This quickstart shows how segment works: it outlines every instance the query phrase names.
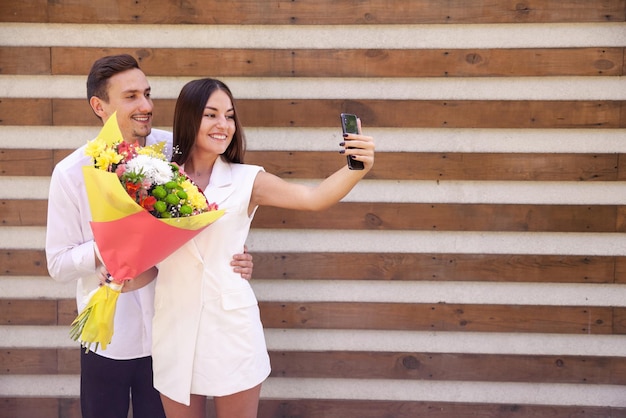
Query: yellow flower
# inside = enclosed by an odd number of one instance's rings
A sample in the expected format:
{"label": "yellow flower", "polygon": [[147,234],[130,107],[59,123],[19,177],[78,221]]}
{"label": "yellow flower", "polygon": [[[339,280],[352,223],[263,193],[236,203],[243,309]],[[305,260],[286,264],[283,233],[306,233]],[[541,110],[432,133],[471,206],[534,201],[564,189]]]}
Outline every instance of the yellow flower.
{"label": "yellow flower", "polygon": [[85,154],[94,158],[95,158],[101,154],[106,148],[106,144],[104,141],[96,139],[88,142],[85,150]]}
{"label": "yellow flower", "polygon": [[113,149],[108,148],[104,150],[99,154],[95,158],[95,167],[103,170],[107,170],[113,164],[117,164],[124,158]]}
{"label": "yellow flower", "polygon": [[195,210],[201,211],[207,209],[207,203],[206,198],[197,188],[190,180],[184,180],[181,184],[182,188],[187,194],[187,200],[189,205]]}

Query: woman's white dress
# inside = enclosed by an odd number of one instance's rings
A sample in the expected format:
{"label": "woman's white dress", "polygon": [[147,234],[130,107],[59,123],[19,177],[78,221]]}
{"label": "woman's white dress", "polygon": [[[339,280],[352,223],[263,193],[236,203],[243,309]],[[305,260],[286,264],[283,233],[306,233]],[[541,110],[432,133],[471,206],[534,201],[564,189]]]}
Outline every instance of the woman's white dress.
{"label": "woman's white dress", "polygon": [[230,264],[233,254],[242,253],[253,216],[247,214],[254,178],[264,168],[257,166],[227,163],[219,157],[214,166],[209,185],[205,191],[208,201],[217,203],[226,214],[158,265],[159,273],[156,281],[155,314],[153,321],[153,338],[154,386],[163,394],[177,402],[189,405],[190,395],[224,396],[254,387],[264,381],[270,373],[270,364],[256,298],[247,280],[232,271]]}

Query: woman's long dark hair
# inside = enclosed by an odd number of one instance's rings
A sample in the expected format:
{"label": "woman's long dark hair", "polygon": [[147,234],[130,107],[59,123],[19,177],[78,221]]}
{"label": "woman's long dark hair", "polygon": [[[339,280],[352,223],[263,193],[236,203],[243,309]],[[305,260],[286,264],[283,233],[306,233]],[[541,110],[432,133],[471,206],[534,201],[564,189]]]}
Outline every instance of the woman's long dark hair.
{"label": "woman's long dark hair", "polygon": [[188,159],[197,136],[208,99],[217,90],[224,91],[229,97],[233,106],[236,131],[230,144],[222,155],[228,162],[237,163],[244,163],[245,139],[233,96],[229,88],[221,81],[209,78],[189,81],[182,89],[176,102],[173,125],[173,141],[174,151],[172,161],[180,165],[184,164]]}

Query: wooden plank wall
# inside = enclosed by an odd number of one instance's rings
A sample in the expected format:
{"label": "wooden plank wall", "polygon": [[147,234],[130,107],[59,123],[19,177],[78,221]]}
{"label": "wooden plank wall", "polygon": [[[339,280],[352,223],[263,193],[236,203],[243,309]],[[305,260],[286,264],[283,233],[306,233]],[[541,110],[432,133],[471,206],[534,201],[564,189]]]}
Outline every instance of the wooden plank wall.
{"label": "wooden plank wall", "polygon": [[123,51],[136,55],[152,83],[156,126],[170,129],[175,98],[186,80],[209,75],[225,79],[238,98],[249,141],[248,160],[288,179],[307,181],[323,178],[345,162],[338,152],[340,111],[356,112],[379,145],[375,168],[344,201],[325,213],[299,213],[263,208],[255,219],[249,243],[255,261],[254,284],[260,303],[274,372],[263,388],[259,417],[343,418],[348,417],[626,417],[626,163],[625,0],[527,0],[505,1],[372,0],[264,1],[170,0],[90,2],[33,0],[0,2],[0,417],[78,417],[78,349],[66,333],[75,313],[74,286],[55,283],[47,275],[43,250],[48,179],[54,164],[99,131],[85,99],[85,77],[94,58]]}

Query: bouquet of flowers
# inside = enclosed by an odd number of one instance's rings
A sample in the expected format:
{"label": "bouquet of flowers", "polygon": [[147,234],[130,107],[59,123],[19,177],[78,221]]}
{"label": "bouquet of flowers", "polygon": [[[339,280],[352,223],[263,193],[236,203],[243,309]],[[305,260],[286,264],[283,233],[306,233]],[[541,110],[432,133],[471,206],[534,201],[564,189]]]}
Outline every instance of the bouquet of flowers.
{"label": "bouquet of flowers", "polygon": [[113,321],[117,299],[125,281],[130,280],[160,262],[223,215],[224,211],[209,203],[202,192],[176,164],[169,163],[163,153],[163,144],[143,147],[125,142],[119,129],[115,113],[107,121],[97,138],[87,143],[86,154],[93,158],[94,165],[82,167],[92,217],[91,226],[95,241],[101,258],[111,276],[107,283],[90,293],[88,303],[71,325],[70,336],[88,350],[94,343],[96,351],[100,344],[104,350],[110,342],[114,331]]}

